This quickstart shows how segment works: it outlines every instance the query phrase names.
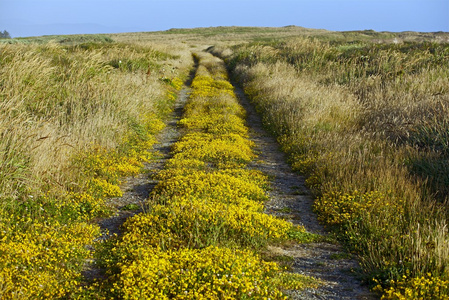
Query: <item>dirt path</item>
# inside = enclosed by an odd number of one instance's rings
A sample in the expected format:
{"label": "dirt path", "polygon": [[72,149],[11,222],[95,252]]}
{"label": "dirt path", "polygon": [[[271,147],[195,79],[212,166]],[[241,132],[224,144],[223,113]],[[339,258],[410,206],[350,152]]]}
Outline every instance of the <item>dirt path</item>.
{"label": "dirt path", "polygon": [[153,179],[154,175],[163,169],[166,160],[168,159],[172,145],[178,140],[180,133],[177,127],[177,123],[182,115],[182,110],[188,97],[188,88],[186,87],[180,91],[174,110],[169,117],[166,123],[166,127],[156,136],[157,141],[152,150],[154,157],[150,163],[145,163],[145,172],[135,177],[126,178],[125,183],[121,187],[123,191],[123,197],[108,199],[108,205],[117,212],[112,217],[105,219],[100,222],[101,229],[107,229],[110,235],[115,234],[120,234],[120,227],[127,218],[142,211],[141,209],[133,210],[126,210],[131,205],[136,205],[142,207],[152,190],[156,186],[157,181]]}
{"label": "dirt path", "polygon": [[[270,200],[266,205],[266,212],[289,220],[296,224],[301,224],[310,232],[321,234],[326,234],[325,230],[318,222],[316,216],[312,210],[313,200],[304,184],[304,178],[293,172],[287,163],[285,155],[279,148],[278,144],[274,138],[264,130],[261,119],[240,88],[236,88],[236,93],[242,106],[246,109],[248,115],[247,125],[250,129],[250,139],[255,142],[258,159],[251,166],[260,170],[272,178],[272,189],[270,193]],[[343,253],[340,246],[332,243],[321,242],[317,243],[298,244],[282,247],[270,247],[269,249],[273,254],[290,257],[293,271],[302,274],[319,278],[326,283],[317,289],[307,289],[303,291],[296,291],[289,294],[294,299],[377,299],[369,291],[355,276],[354,272],[359,268],[357,263],[354,259],[346,258],[347,254]]]}
{"label": "dirt path", "polygon": [[[272,189],[270,193],[270,200],[265,207],[267,213],[288,219],[294,223],[304,225],[309,232],[325,234],[323,227],[318,223],[315,215],[312,210],[312,200],[304,183],[304,179],[292,171],[288,164],[275,139],[264,130],[260,118],[244,95],[241,89],[235,88],[241,103],[248,113],[247,125],[250,129],[251,140],[255,142],[259,158],[251,164],[251,167],[261,170],[272,178]],[[291,266],[294,272],[319,278],[326,283],[317,289],[309,289],[290,293],[291,299],[376,299],[369,292],[355,277],[353,271],[359,268],[355,260],[345,258],[340,246],[329,243],[311,243],[307,244],[297,244],[281,247],[270,247],[269,251],[274,255],[286,256],[292,260]],[[100,226],[105,232],[101,238],[108,239],[114,234],[120,235],[120,227],[126,219],[143,211],[137,207],[142,207],[154,187],[157,183],[152,176],[164,168],[165,161],[169,158],[171,145],[177,141],[181,134],[176,122],[181,118],[183,108],[188,97],[189,88],[183,88],[178,98],[175,109],[169,118],[166,128],[157,135],[158,142],[152,150],[155,154],[155,159],[145,165],[145,173],[135,177],[126,178],[126,183],[122,187],[124,193],[123,197],[109,199],[108,204],[115,211],[114,215],[99,222]],[[86,264],[86,269],[83,273],[87,282],[91,282],[95,279],[101,279],[102,270],[94,266],[96,261],[91,261]]]}

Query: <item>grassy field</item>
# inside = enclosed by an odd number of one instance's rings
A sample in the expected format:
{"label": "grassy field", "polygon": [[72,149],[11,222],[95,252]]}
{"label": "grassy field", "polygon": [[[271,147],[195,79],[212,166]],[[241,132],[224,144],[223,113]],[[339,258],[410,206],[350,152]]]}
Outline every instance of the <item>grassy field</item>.
{"label": "grassy field", "polygon": [[449,45],[429,42],[411,42],[383,44],[362,41],[352,42],[324,41],[312,38],[298,38],[280,43],[255,43],[234,46],[232,50],[214,49],[215,53],[225,57],[234,74],[265,119],[265,124],[277,137],[284,150],[288,153],[293,167],[307,176],[307,183],[316,196],[315,207],[321,221],[336,231],[337,235],[351,251],[357,254],[369,282],[388,299],[408,298],[445,299],[449,298],[449,245],[447,208],[449,175],[448,137],[449,129],[447,120],[449,103]]}
{"label": "grassy field", "polygon": [[[262,214],[263,175],[246,172],[244,167],[253,157],[241,109],[237,104],[223,66],[201,50],[206,49],[225,59],[226,65],[263,117],[266,127],[276,135],[293,168],[307,176],[307,183],[316,198],[315,207],[320,219],[359,260],[371,287],[386,299],[449,299],[449,237],[448,233],[449,163],[449,33],[332,32],[289,26],[282,28],[219,27],[107,35],[51,36],[0,41],[0,299],[34,299],[93,297],[83,286],[82,267],[92,254],[87,248],[100,234],[96,220],[111,213],[106,204],[107,197],[121,196],[120,183],[123,177],[140,173],[144,161],[152,160],[149,151],[179,89],[194,65],[192,51],[200,65],[192,85],[193,91],[182,124],[187,133],[174,147],[173,158],[161,175],[161,183],[156,189],[158,203],[149,203],[153,212],[130,219],[125,225],[125,234],[103,250],[103,265],[109,268],[107,283],[90,288],[106,297],[133,298],[135,286],[149,295],[156,290],[163,294],[166,286],[138,286],[132,281],[158,277],[151,267],[156,256],[168,270],[184,265],[187,256],[206,269],[225,268],[230,260],[252,260],[261,270],[247,270],[252,277],[242,277],[236,284],[246,285],[246,280],[262,280],[264,287],[254,298],[267,296],[265,289],[274,297],[283,298],[281,290],[293,282],[299,286],[304,278],[288,278],[273,264],[265,262],[252,250],[262,248],[269,242],[301,237],[301,230]],[[205,186],[229,182],[239,187],[232,195],[207,195]],[[179,219],[168,218],[167,211],[182,213],[186,188],[196,203],[189,214]],[[205,206],[211,197],[232,203],[235,210],[225,219],[215,214],[223,204],[218,201]],[[244,297],[229,292],[240,288],[230,287],[227,291],[207,290],[203,292],[233,297]],[[196,287],[204,283],[192,280],[196,275],[173,278]],[[147,230],[154,219],[163,220],[155,232]],[[153,245],[152,249],[141,250],[141,239]],[[204,224],[193,223],[192,216],[204,219]],[[237,209],[242,205],[248,208],[245,217]],[[220,281],[222,277],[210,277],[209,281]],[[194,227],[197,237],[187,230]],[[214,223],[213,231],[204,225]],[[243,227],[242,220],[253,220]]]}

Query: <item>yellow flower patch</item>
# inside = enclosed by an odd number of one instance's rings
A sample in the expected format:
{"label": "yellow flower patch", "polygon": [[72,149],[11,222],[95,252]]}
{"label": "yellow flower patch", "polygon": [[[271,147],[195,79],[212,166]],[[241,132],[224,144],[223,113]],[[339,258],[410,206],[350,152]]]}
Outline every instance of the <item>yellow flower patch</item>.
{"label": "yellow flower patch", "polygon": [[438,299],[445,300],[449,299],[448,292],[449,294],[449,280],[444,280],[437,277],[433,277],[430,273],[425,276],[409,278],[404,274],[402,280],[395,281],[391,280],[389,288],[384,289],[379,285],[374,289],[379,292],[383,292],[382,299],[408,300],[409,299]]}
{"label": "yellow flower patch", "polygon": [[188,158],[180,160],[176,159],[171,159],[166,162],[165,167],[166,170],[170,169],[179,170],[185,170],[188,172],[193,169],[199,170],[203,170],[206,168],[206,164],[204,161],[197,159],[193,159]]}
{"label": "yellow flower patch", "polygon": [[316,200],[314,206],[319,213],[319,219],[331,225],[343,224],[351,221],[364,214],[368,214],[373,213],[373,209],[379,209],[395,211],[397,213],[401,213],[403,209],[403,201],[397,200],[399,201],[392,202],[390,197],[378,191],[374,191],[366,193],[362,193],[357,190],[352,193],[328,192]]}
{"label": "yellow flower patch", "polygon": [[235,95],[231,94],[220,94],[214,97],[195,96],[191,94],[189,101],[185,106],[184,111],[184,118],[198,117],[200,118],[206,115],[213,114],[217,116],[222,115],[235,115],[241,118],[245,118],[246,112],[242,106],[236,101]]}
{"label": "yellow flower patch", "polygon": [[71,192],[67,194],[66,204],[75,210],[78,214],[80,218],[88,220],[100,215],[104,215],[106,211],[105,206],[105,199],[101,197],[93,196],[92,192],[88,192],[80,193]]}
{"label": "yellow flower patch", "polygon": [[256,170],[247,169],[241,168],[225,168],[227,169],[223,169],[219,170],[219,173],[224,174],[238,178],[248,183],[253,184],[262,188],[265,189],[267,188],[269,184],[268,180],[268,176],[263,173],[263,172]]}
{"label": "yellow flower patch", "polygon": [[96,179],[92,179],[89,185],[89,188],[95,191],[95,194],[100,196],[101,198],[106,197],[121,197],[123,194],[119,186],[110,183],[103,179],[99,179],[95,178]]}
{"label": "yellow flower patch", "polygon": [[29,224],[29,230],[22,232],[14,226],[9,226],[10,234],[2,236],[0,244],[0,299],[45,299],[61,297],[75,290],[79,284],[79,273],[84,263],[82,259],[91,256],[85,246],[100,234],[97,226],[84,223],[75,223],[67,225],[58,223],[48,224],[35,223],[30,219],[21,221]]}
{"label": "yellow flower patch", "polygon": [[199,76],[195,76],[191,86],[192,88],[191,98],[202,97],[215,97],[221,94],[228,94],[234,97],[234,88],[227,80],[219,79],[214,80],[212,77],[208,76],[201,75]]}
{"label": "yellow flower patch", "polygon": [[188,129],[193,130],[201,130],[208,133],[215,134],[221,134],[232,133],[237,134],[243,137],[247,137],[248,130],[244,123],[243,119],[235,115],[229,114],[231,115],[213,114],[214,113],[208,114],[206,113],[200,116],[187,117],[179,121],[179,124]]}
{"label": "yellow flower patch", "polygon": [[243,299],[287,299],[271,282],[270,278],[275,277],[279,270],[275,263],[262,262],[258,256],[247,250],[233,250],[225,248],[209,247],[202,249],[184,249],[163,251],[153,248],[139,248],[134,255],[136,259],[129,263],[120,266],[119,280],[114,284],[113,290],[120,298],[127,299]]}
{"label": "yellow flower patch", "polygon": [[173,171],[168,170],[160,175],[162,179],[154,189],[155,193],[168,197],[179,196],[185,196],[201,198],[209,198],[226,203],[239,201],[239,197],[257,201],[263,201],[267,199],[265,192],[261,187],[236,177],[218,172],[208,173],[201,171],[193,171],[189,174],[183,175],[177,175],[171,176]]}
{"label": "yellow flower patch", "polygon": [[253,143],[235,134],[227,134],[218,136],[204,133],[193,133],[187,135],[174,145],[173,148],[174,159],[180,160],[187,159],[196,159],[201,160],[207,163],[211,163],[220,168],[232,168],[241,167],[250,162],[255,156],[251,149]]}
{"label": "yellow flower patch", "polygon": [[181,90],[182,86],[183,88],[184,83],[182,79],[178,77],[175,77],[175,78],[171,80],[172,85],[177,91]]}
{"label": "yellow flower patch", "polygon": [[150,213],[137,215],[127,220],[123,226],[125,233],[123,240],[127,244],[135,244],[145,246],[160,247],[164,249],[183,247],[195,248],[218,244],[223,245],[231,243],[242,245],[260,246],[266,244],[269,240],[284,239],[288,237],[288,233],[292,228],[292,224],[288,222],[263,213],[261,205],[249,200],[236,204],[228,204],[216,202],[212,199],[181,198],[177,197],[164,205],[154,205]]}

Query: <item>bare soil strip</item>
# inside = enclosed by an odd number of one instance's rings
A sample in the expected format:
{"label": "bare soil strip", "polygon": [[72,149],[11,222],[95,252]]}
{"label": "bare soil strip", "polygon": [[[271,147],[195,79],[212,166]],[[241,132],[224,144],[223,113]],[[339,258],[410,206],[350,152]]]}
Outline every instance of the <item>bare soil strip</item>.
{"label": "bare soil strip", "polygon": [[[303,225],[309,232],[326,235],[326,231],[318,222],[315,214],[312,209],[313,200],[304,182],[304,178],[293,172],[287,163],[285,156],[274,137],[265,131],[261,120],[254,108],[249,102],[240,88],[236,88],[235,91],[242,105],[247,112],[247,125],[250,129],[250,138],[256,145],[256,151],[259,158],[251,165],[271,177],[272,183],[270,194],[270,200],[266,205],[266,212],[289,220],[295,224]],[[335,243],[320,242],[316,243],[295,244],[286,246],[269,247],[272,256],[288,258],[291,262],[291,266],[294,272],[319,278],[326,283],[317,289],[308,289],[289,293],[292,299],[377,299],[355,276],[358,269],[358,263],[343,252],[341,246]]]}
{"label": "bare soil strip", "polygon": [[129,205],[136,205],[143,207],[144,203],[148,198],[152,190],[156,186],[157,181],[153,179],[155,174],[162,170],[166,161],[169,157],[171,146],[178,140],[180,133],[177,127],[177,123],[180,119],[182,114],[182,110],[188,97],[188,88],[184,87],[180,92],[174,109],[166,123],[166,127],[156,136],[157,141],[152,150],[154,157],[151,162],[145,164],[145,172],[135,177],[126,178],[125,183],[121,186],[124,196],[110,199],[108,204],[116,211],[115,215],[100,222],[100,226],[108,231],[110,235],[115,234],[120,234],[120,227],[126,219],[138,213],[142,212],[142,210],[128,210]]}

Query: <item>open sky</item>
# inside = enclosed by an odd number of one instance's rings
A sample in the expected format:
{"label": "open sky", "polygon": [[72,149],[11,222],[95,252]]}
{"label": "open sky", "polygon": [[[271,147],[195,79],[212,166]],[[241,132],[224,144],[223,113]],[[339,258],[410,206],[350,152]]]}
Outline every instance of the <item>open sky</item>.
{"label": "open sky", "polygon": [[219,26],[262,26],[277,27],[291,25],[340,31],[372,29],[378,31],[449,31],[449,0],[269,0],[131,0],[0,0],[0,31],[6,30],[14,37],[56,34],[129,32],[166,30],[172,28],[185,28]]}

